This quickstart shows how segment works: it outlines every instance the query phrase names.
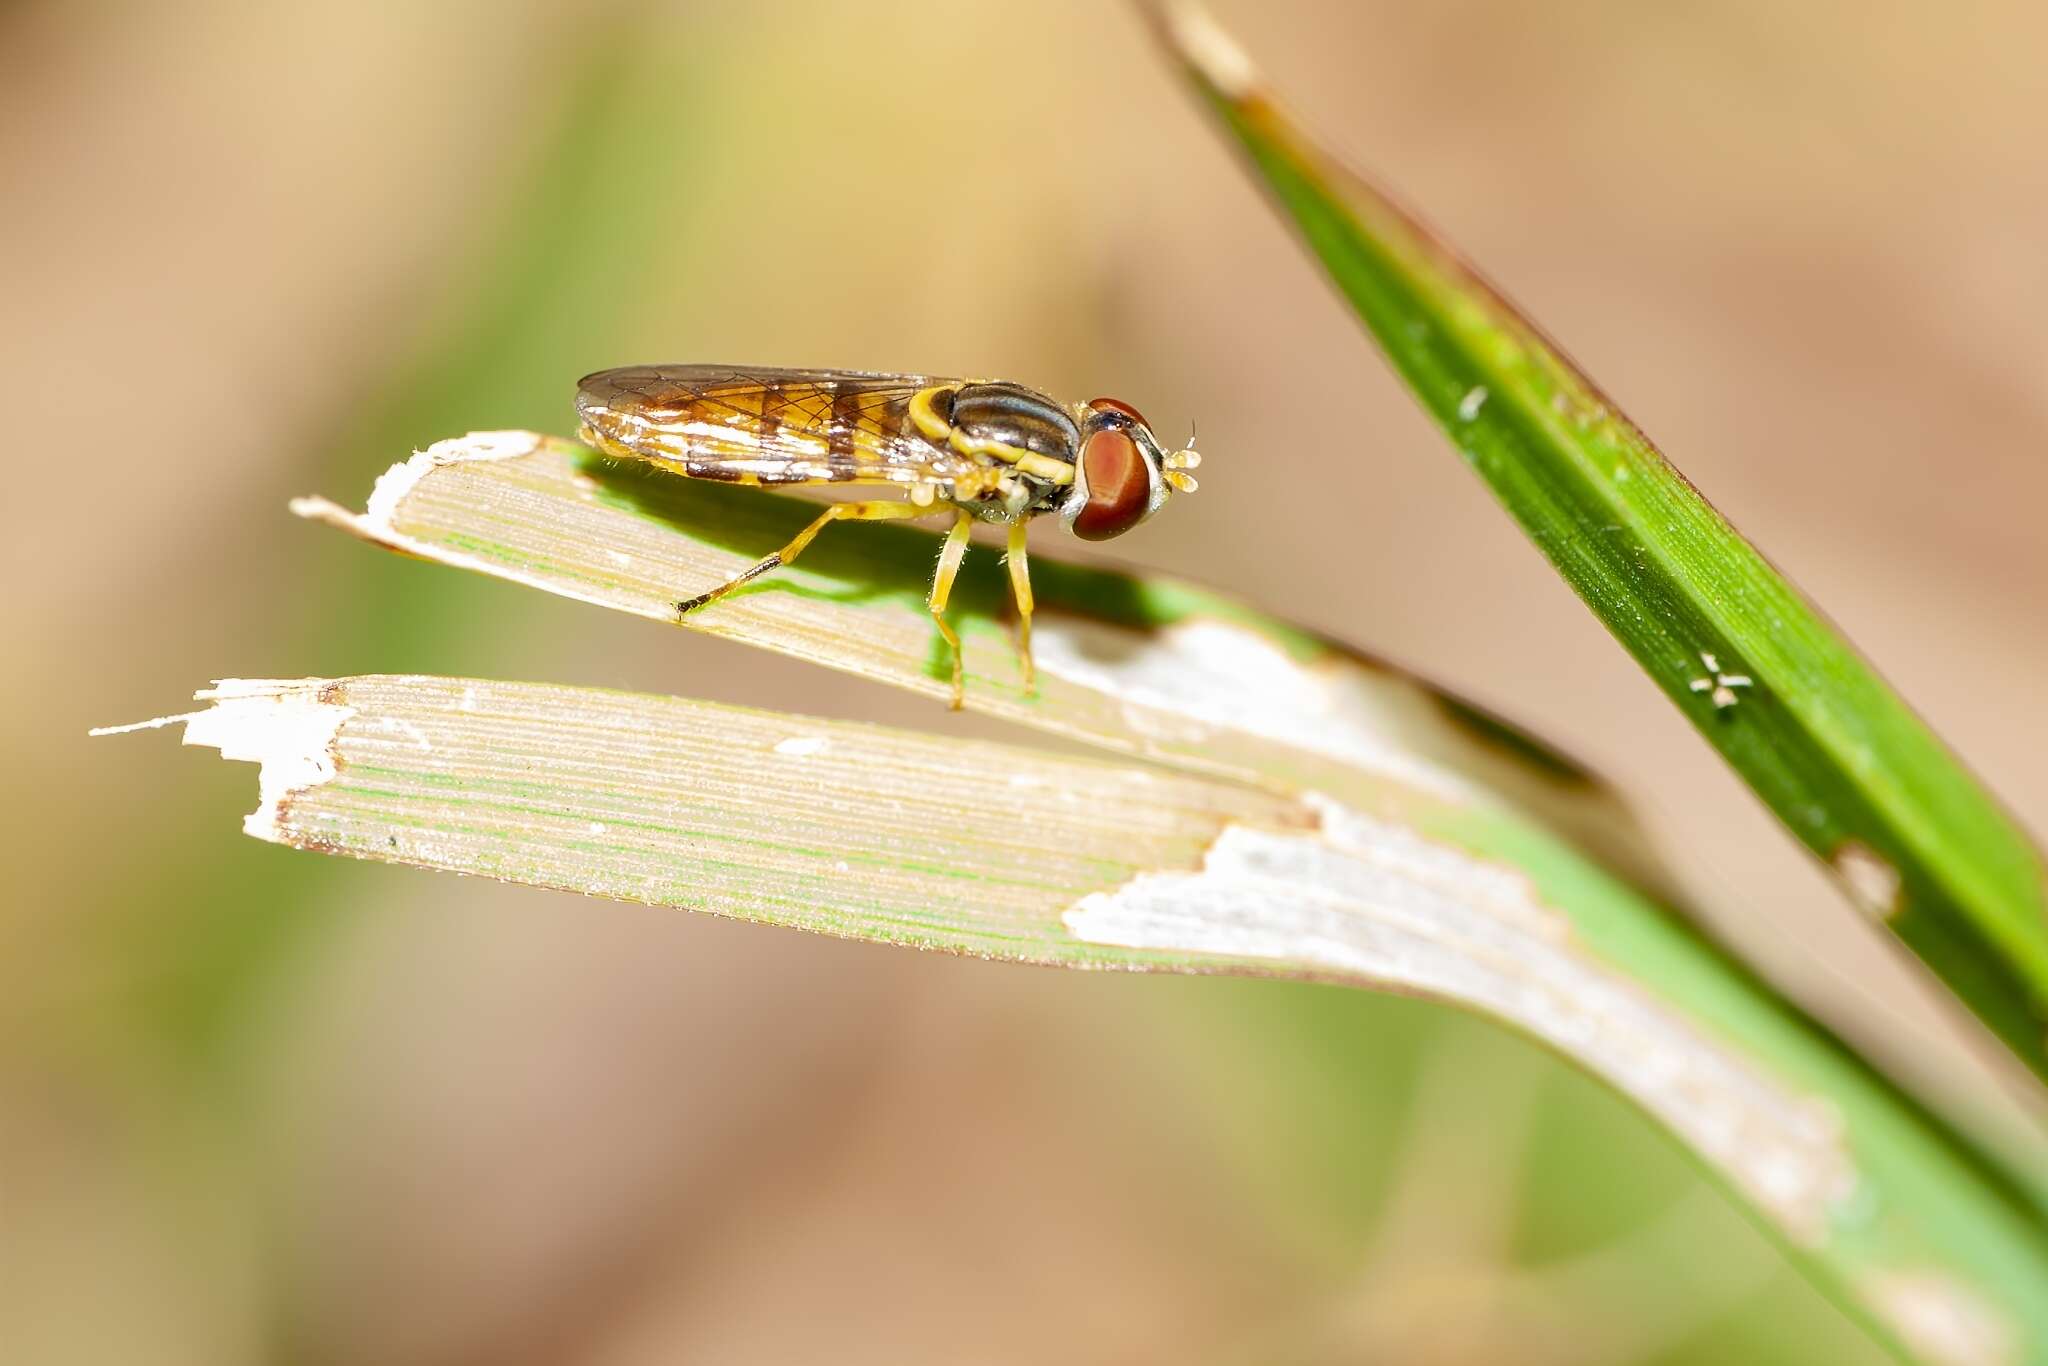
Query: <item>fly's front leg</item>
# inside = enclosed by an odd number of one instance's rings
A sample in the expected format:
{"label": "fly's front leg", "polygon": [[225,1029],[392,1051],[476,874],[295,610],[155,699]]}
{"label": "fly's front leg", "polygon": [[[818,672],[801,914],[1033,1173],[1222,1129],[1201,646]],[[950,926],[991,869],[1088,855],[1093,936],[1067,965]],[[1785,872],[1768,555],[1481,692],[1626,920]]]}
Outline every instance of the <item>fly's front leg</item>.
{"label": "fly's front leg", "polygon": [[960,639],[943,615],[954,581],[968,545],[973,520],[969,512],[959,511],[942,547],[928,601],[928,609],[935,624],[950,646],[952,654],[952,686],[951,709],[960,710],[964,701],[964,674]]}
{"label": "fly's front leg", "polygon": [[676,614],[681,616],[716,601],[742,586],[794,560],[827,524],[837,520],[890,520],[919,518],[932,515],[932,508],[891,500],[833,503],[780,550],[751,566],[732,579],[705,593],[675,604]]}
{"label": "fly's front leg", "polygon": [[1029,695],[1036,691],[1035,672],[1031,647],[1031,624],[1034,607],[1026,547],[1027,522],[1020,520],[1010,524],[1005,556],[1019,621],[1019,639],[1018,646],[1025,693]]}

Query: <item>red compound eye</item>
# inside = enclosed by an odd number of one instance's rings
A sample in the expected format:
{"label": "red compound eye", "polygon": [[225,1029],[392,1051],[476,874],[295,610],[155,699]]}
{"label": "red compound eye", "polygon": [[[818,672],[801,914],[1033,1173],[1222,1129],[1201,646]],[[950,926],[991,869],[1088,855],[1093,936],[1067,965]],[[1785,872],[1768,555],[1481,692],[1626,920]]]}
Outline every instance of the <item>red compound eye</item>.
{"label": "red compound eye", "polygon": [[1119,428],[1105,428],[1088,437],[1080,459],[1088,490],[1087,503],[1072,521],[1072,532],[1084,540],[1106,540],[1124,533],[1143,520],[1149,508],[1151,489],[1149,468],[1134,439]]}
{"label": "red compound eye", "polygon": [[1089,408],[1098,411],[1111,411],[1119,413],[1139,424],[1149,428],[1149,424],[1140,412],[1131,405],[1115,398],[1098,397],[1089,401]]}

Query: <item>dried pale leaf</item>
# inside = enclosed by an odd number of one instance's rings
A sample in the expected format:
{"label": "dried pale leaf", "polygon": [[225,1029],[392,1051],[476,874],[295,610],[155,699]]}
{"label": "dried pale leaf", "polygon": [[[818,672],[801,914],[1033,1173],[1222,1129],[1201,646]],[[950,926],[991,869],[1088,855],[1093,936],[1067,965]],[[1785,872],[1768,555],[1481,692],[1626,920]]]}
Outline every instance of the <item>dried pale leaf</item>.
{"label": "dried pale leaf", "polygon": [[[1515,865],[1479,858],[1459,842],[1314,794],[1293,795],[1172,770],[670,699],[549,686],[408,677],[222,683],[185,722],[187,739],[263,765],[250,833],[287,845],[701,910],[852,937],[1052,965],[1309,977],[1420,994],[1485,1013],[1542,1040],[1627,1095],[1674,1134],[1847,1309],[1923,1360],[1978,1364],[2017,1360],[2046,1338],[2038,1289],[2048,1269],[2024,1219],[1994,1196],[1883,1087],[1680,930],[1585,868],[1567,873],[1535,842]],[[1616,961],[1587,934],[1625,902],[1635,920],[1635,962]],[[1662,957],[1667,978],[1641,971]]]}

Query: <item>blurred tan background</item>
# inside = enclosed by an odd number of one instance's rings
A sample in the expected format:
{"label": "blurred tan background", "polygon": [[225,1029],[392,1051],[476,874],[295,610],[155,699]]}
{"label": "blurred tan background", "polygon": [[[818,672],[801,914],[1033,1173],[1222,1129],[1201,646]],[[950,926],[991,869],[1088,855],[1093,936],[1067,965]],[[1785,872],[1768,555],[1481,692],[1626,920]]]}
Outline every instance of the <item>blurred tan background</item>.
{"label": "blurred tan background", "polygon": [[[1412,408],[1117,5],[1082,3],[15,3],[0,7],[0,389],[18,434],[7,499],[7,906],[0,914],[0,1344],[16,1362],[1292,1361],[1853,1361],[1873,1354],[1635,1115],[1527,1046],[1429,1006],[1277,984],[1080,977],[894,953],[674,914],[288,853],[239,836],[255,774],[152,735],[87,743],[86,727],[174,711],[209,678],[416,670],[638,687],[939,728],[973,723],[795,664],[370,551],[284,514],[293,493],[355,500],[411,447],[477,426],[567,429],[578,374],[636,360],[724,360],[1006,374],[1064,393],[1126,395],[1170,433],[1199,418],[1205,493],[1117,548],[1131,559],[1219,583],[1440,678],[1574,748],[1634,792],[1715,921],[1853,1030],[1883,1027],[1982,1102],[1943,1019],[1598,628]],[[1846,0],[1230,3],[1217,6],[1316,124],[1408,193],[1585,362],[1720,506],[1819,599],[2037,830],[2048,804],[2048,564],[2038,509],[2048,497],[2048,175],[2039,69],[2048,16],[2017,0],[1878,10]]]}

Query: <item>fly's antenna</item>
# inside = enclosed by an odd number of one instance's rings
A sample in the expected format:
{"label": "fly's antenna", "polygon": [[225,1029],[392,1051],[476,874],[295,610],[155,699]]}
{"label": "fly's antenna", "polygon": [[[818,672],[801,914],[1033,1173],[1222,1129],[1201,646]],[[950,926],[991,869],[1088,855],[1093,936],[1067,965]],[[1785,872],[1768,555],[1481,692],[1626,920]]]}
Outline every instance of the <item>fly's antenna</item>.
{"label": "fly's antenna", "polygon": [[1200,466],[1203,459],[1195,448],[1195,425],[1191,418],[1189,441],[1186,448],[1166,454],[1164,461],[1164,479],[1174,490],[1184,493],[1195,492],[1200,485],[1190,471]]}

